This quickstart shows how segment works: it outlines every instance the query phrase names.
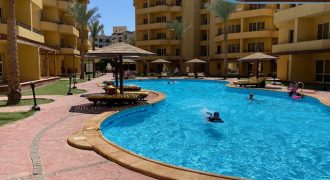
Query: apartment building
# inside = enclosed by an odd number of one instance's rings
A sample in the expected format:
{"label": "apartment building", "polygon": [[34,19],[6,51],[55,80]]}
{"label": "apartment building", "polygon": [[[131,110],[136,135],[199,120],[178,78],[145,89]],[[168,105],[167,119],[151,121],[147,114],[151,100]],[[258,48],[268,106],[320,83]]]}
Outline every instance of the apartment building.
{"label": "apartment building", "polygon": [[330,81],[330,22],[330,4],[305,4],[303,5],[293,6],[285,5],[281,5],[281,10],[275,14],[274,21],[279,30],[279,37],[278,44],[273,47],[273,52],[279,56],[277,74],[280,79],[291,81],[316,82]]}
{"label": "apartment building", "polygon": [[[136,45],[141,48],[148,50],[157,54],[157,56],[147,58],[147,63],[138,63],[138,71],[155,70],[157,65],[152,65],[148,63],[152,60],[160,58],[172,61],[171,69],[179,65],[180,54],[181,56],[179,41],[174,38],[174,33],[168,27],[168,23],[176,19],[188,24],[188,28],[183,37],[182,44],[182,56],[185,61],[195,58],[200,58],[209,62],[205,65],[190,66],[191,70],[203,71],[207,72],[211,75],[218,75],[224,73],[223,57],[223,49],[224,45],[223,38],[223,22],[205,7],[211,2],[208,0],[136,0],[134,1],[136,12]],[[280,6],[268,4],[264,5],[254,4],[238,4],[228,23],[229,29],[228,44],[229,74],[235,74],[248,75],[253,74],[255,66],[253,63],[240,63],[236,60],[257,51],[267,53],[271,53],[273,45],[277,43],[277,30],[273,23],[273,16],[276,10]],[[266,76],[271,72],[275,62],[263,62],[260,69]]]}
{"label": "apartment building", "polygon": [[114,26],[113,29],[113,33],[111,37],[112,43],[119,42],[120,39],[123,42],[134,45],[135,37],[135,33],[131,31],[128,31],[128,30],[127,26]]}
{"label": "apartment building", "polygon": [[[73,19],[66,15],[67,11],[67,7],[71,5],[73,1],[65,0],[26,0],[22,1],[16,1],[16,12],[17,24],[19,61],[21,82],[31,81],[40,79],[43,77],[54,76],[58,76],[80,72],[80,60],[79,53],[80,42],[79,37],[81,36]],[[0,3],[0,14],[1,19],[0,30],[0,81],[6,81],[5,67],[8,60],[6,39],[7,29],[7,0],[2,0]],[[83,45],[86,51],[88,50],[88,43],[87,39],[88,35],[88,31],[86,27],[84,35],[86,39]],[[85,0],[84,3],[88,2]]]}
{"label": "apartment building", "polygon": [[104,31],[102,31],[101,34],[96,37],[95,42],[95,47],[100,48],[104,48],[102,47],[108,46],[112,44],[112,36],[108,36],[104,34]]}

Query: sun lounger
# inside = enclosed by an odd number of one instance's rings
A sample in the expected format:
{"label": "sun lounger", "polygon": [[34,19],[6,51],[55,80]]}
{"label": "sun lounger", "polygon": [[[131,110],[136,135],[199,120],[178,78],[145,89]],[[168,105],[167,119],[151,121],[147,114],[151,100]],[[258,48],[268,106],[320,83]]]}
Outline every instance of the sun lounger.
{"label": "sun lounger", "polygon": [[195,77],[194,73],[188,73],[188,79],[189,77],[194,78]]}
{"label": "sun lounger", "polygon": [[161,78],[166,78],[164,77],[168,78],[169,77],[167,72],[162,72],[161,74]]}
{"label": "sun lounger", "polygon": [[204,78],[204,73],[200,72],[201,73],[197,73],[197,78]]}
{"label": "sun lounger", "polygon": [[96,106],[99,101],[100,105],[102,102],[105,102],[109,104],[136,104],[141,98],[142,97],[138,94],[134,94],[133,93],[129,94],[123,94],[105,95],[97,95],[91,96],[87,98],[88,100],[93,102],[95,106]]}
{"label": "sun lounger", "polygon": [[242,81],[234,82],[233,84],[237,85],[235,86],[245,87],[250,86],[260,88],[265,88],[266,84],[265,83],[265,79],[263,78],[256,80],[258,79],[253,78],[253,79],[246,81]]}

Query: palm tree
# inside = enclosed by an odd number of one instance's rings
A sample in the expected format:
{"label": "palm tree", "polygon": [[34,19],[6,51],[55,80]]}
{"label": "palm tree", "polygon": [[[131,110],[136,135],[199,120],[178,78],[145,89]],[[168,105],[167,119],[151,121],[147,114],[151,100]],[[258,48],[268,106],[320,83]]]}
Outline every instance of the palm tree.
{"label": "palm tree", "polygon": [[9,0],[8,3],[7,29],[7,39],[8,57],[9,61],[7,65],[7,76],[6,74],[8,85],[8,95],[7,93],[8,98],[7,105],[14,105],[19,103],[21,99],[21,95],[20,76],[19,72],[18,51],[17,40],[16,21],[16,17],[15,10],[16,0]]}
{"label": "palm tree", "polygon": [[88,5],[85,3],[80,2],[78,1],[74,1],[71,6],[70,6],[68,11],[68,15],[72,17],[79,26],[80,40],[80,64],[81,72],[80,79],[84,79],[84,73],[85,67],[84,69],[85,50],[84,46],[85,36],[85,29],[88,25],[89,20],[99,18],[100,16],[101,15],[97,13],[98,9],[99,8],[93,7],[95,8],[88,9]]}
{"label": "palm tree", "polygon": [[184,32],[190,27],[186,24],[177,20],[171,21],[173,22],[168,23],[168,28],[173,31],[174,31],[175,35],[175,38],[179,40],[180,54],[180,70],[182,73],[183,69],[183,61],[182,44],[182,40]]}
{"label": "palm tree", "polygon": [[98,20],[91,19],[88,24],[91,36],[92,42],[92,47],[94,51],[95,49],[95,40],[100,33],[104,30],[104,25],[99,23],[101,22]]}
{"label": "palm tree", "polygon": [[237,4],[233,3],[223,0],[214,0],[213,2],[209,4],[207,8],[211,11],[218,17],[222,19],[224,31],[223,30],[224,36],[224,47],[223,51],[224,55],[224,79],[228,78],[227,77],[227,65],[228,47],[228,21],[232,13],[235,11],[236,5]]}

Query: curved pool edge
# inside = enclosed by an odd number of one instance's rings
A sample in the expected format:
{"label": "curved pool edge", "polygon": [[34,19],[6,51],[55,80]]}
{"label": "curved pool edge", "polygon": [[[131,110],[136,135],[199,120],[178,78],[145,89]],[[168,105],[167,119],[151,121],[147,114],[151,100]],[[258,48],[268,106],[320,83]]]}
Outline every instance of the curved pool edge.
{"label": "curved pool edge", "polygon": [[[92,150],[109,160],[110,160],[126,168],[154,178],[161,179],[202,179],[233,180],[243,179],[242,178],[210,173],[176,166],[168,164],[138,155],[126,149],[119,146],[107,139],[103,136],[101,130],[101,126],[104,121],[111,116],[121,112],[122,111],[116,111],[103,113],[90,119],[85,122],[82,130],[73,133],[67,140],[68,144],[76,148],[84,150]],[[138,106],[140,107],[149,106],[158,103],[162,101],[166,98],[166,95],[159,92],[151,91],[149,92],[157,94],[157,98],[149,100],[147,105]],[[134,106],[127,109],[131,109],[137,106]]]}
{"label": "curved pool edge", "polygon": [[[279,91],[275,89],[258,88],[249,88],[239,87],[232,83],[233,82],[227,81],[229,83],[225,85],[230,88],[243,89],[250,89],[262,91],[268,91],[280,93],[286,93],[283,91]],[[317,99],[319,102],[326,106],[329,106],[330,108],[330,101],[326,99],[321,96],[315,94],[303,93],[301,93],[305,96],[309,96],[309,97]]]}

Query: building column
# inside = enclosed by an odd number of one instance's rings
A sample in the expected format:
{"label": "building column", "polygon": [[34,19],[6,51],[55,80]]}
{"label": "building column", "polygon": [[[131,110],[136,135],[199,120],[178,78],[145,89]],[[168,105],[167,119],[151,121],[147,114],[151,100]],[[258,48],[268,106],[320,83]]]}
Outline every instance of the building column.
{"label": "building column", "polygon": [[48,78],[49,76],[50,70],[49,66],[50,68],[49,59],[49,55],[47,50],[46,55],[46,64],[47,68],[46,71],[47,71],[46,74]]}

